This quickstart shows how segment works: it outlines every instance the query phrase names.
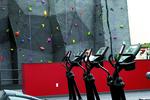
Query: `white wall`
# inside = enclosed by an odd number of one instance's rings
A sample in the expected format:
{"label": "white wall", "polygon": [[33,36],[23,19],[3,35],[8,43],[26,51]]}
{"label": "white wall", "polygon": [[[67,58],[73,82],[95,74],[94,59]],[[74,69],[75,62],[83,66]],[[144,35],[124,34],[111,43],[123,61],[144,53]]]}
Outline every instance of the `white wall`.
{"label": "white wall", "polygon": [[150,0],[127,0],[128,4],[128,9],[129,19],[129,23],[131,38],[131,42],[132,44],[141,43],[150,43]]}

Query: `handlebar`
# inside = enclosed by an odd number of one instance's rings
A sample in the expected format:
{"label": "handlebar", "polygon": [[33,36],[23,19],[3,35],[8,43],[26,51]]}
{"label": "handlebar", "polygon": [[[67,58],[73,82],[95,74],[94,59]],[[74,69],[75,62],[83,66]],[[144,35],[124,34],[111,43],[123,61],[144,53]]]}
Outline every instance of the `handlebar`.
{"label": "handlebar", "polygon": [[72,52],[70,51],[68,51],[63,58],[62,61],[67,61],[68,59],[69,58],[70,58]]}
{"label": "handlebar", "polygon": [[113,66],[111,67],[115,67],[115,63],[113,63],[113,55],[110,55],[108,58],[109,63]]}
{"label": "handlebar", "polygon": [[91,61],[89,59],[92,53],[92,49],[88,49],[90,50],[89,54],[87,54],[87,55],[86,58],[87,56],[87,61]]}
{"label": "handlebar", "polygon": [[119,53],[118,61],[119,61],[125,49],[126,45],[124,44],[123,43]]}
{"label": "handlebar", "polygon": [[67,71],[71,71],[71,69],[75,66],[79,66],[80,67],[85,71],[84,67],[81,65],[81,61],[83,60],[85,52],[88,50],[86,48],[84,51],[79,54],[80,55],[75,56],[75,59],[71,60],[70,59],[71,53],[73,52],[69,51],[67,52],[65,56],[62,60],[63,61],[65,61],[65,67]]}

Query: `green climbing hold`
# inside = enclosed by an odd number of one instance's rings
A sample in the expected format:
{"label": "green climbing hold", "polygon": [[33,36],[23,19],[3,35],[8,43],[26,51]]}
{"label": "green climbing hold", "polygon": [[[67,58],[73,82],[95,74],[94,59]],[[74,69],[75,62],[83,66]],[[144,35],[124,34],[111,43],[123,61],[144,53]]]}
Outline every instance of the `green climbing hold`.
{"label": "green climbing hold", "polygon": [[126,41],[123,41],[122,44],[126,44]]}
{"label": "green climbing hold", "polygon": [[46,27],[45,26],[45,24],[41,24],[42,28]]}
{"label": "green climbing hold", "polygon": [[87,34],[89,37],[92,33],[91,32],[87,32]]}
{"label": "green climbing hold", "polygon": [[40,62],[43,62],[43,60],[40,60]]}
{"label": "green climbing hold", "polygon": [[32,6],[28,6],[28,11],[32,12]]}

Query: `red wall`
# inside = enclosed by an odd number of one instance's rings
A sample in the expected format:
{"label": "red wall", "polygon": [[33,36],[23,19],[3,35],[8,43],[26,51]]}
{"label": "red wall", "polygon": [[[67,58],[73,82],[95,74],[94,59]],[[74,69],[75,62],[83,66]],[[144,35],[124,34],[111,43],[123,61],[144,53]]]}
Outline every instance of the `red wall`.
{"label": "red wall", "polygon": [[[39,64],[23,64],[23,92],[30,95],[37,96],[44,96],[57,95],[61,95],[68,94],[67,80],[66,79],[65,72],[65,68],[64,68],[62,63],[55,63],[43,64],[37,63]],[[150,60],[139,60],[137,61],[136,62],[136,70],[130,71],[127,72],[123,70],[120,74],[121,78],[122,77],[126,84],[125,89],[128,90],[141,90],[150,89],[150,80],[146,79],[146,72],[150,71]],[[96,80],[95,81],[97,88],[99,92],[108,92],[109,90],[109,89],[106,84],[106,73],[100,69],[95,68],[95,69],[92,70],[92,72]],[[75,79],[79,88],[81,93],[85,93],[85,88],[84,84],[83,77],[82,78],[83,72],[81,68],[75,67],[73,70],[73,71],[75,75]],[[108,62],[104,62],[104,66],[110,71],[111,71],[112,73],[113,69]],[[58,87],[56,87],[56,83],[58,83]]]}

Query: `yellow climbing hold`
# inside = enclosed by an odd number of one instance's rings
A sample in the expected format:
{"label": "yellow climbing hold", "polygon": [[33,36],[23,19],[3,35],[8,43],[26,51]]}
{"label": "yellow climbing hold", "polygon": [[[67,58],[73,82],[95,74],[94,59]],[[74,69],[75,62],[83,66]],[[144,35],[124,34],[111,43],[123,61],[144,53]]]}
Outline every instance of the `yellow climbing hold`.
{"label": "yellow climbing hold", "polygon": [[59,27],[57,25],[56,29],[59,30]]}
{"label": "yellow climbing hold", "polygon": [[48,61],[48,63],[52,63],[52,61]]}
{"label": "yellow climbing hold", "polygon": [[46,27],[45,26],[45,24],[41,24],[42,28]]}
{"label": "yellow climbing hold", "polygon": [[14,51],[13,47],[12,49],[11,47],[10,51]]}
{"label": "yellow climbing hold", "polygon": [[73,38],[72,43],[75,43],[77,41],[74,39]]}
{"label": "yellow climbing hold", "polygon": [[45,9],[44,11],[44,16],[47,17],[48,15],[48,13]]}

